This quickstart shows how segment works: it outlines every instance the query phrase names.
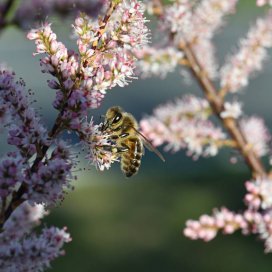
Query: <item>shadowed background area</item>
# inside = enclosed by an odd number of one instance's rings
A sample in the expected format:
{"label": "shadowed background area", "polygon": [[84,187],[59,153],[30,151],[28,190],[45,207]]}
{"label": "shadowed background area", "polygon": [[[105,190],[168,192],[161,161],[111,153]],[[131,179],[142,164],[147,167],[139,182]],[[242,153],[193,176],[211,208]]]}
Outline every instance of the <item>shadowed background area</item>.
{"label": "shadowed background area", "polygon": [[[107,172],[97,172],[94,167],[90,167],[83,157],[80,167],[87,169],[76,173],[79,179],[74,183],[76,189],[67,195],[65,201],[52,211],[46,219],[48,225],[67,226],[73,238],[73,242],[65,246],[66,256],[54,261],[52,271],[67,272],[77,269],[82,272],[133,271],[155,271],[159,272],[198,271],[222,272],[233,271],[271,271],[272,255],[263,254],[263,244],[254,237],[244,237],[239,233],[227,237],[220,235],[211,242],[191,241],[183,237],[181,232],[187,218],[197,218],[204,213],[210,213],[213,208],[224,206],[236,211],[243,209],[244,182],[251,176],[241,158],[236,166],[229,163],[229,158],[232,153],[228,150],[222,150],[216,158],[193,160],[185,155],[184,151],[174,154],[165,154],[166,163],[161,162],[154,154],[147,151],[143,159],[141,169],[137,176],[127,179],[122,175],[118,163]],[[132,113],[139,120],[146,114],[151,114],[153,107],[187,93],[202,95],[199,87],[194,83],[186,85],[178,72],[168,76],[165,80],[156,79],[136,80],[127,87],[114,89],[108,92],[100,108],[90,113],[98,123],[100,117],[110,106],[119,105]],[[39,108],[45,122],[50,128],[57,114],[50,105],[55,93],[46,86],[47,77],[39,71],[39,57],[33,58],[34,44],[26,39],[24,33],[14,29],[8,29],[0,35],[0,62],[5,62],[16,71],[18,77],[24,78],[28,87],[35,91],[37,101],[35,105]],[[236,50],[239,39],[254,22],[256,17],[262,15],[265,10],[254,8],[255,0],[240,0],[237,14],[229,18],[226,26],[215,38],[219,62],[222,64],[226,55]],[[246,115],[256,114],[264,117],[268,126],[272,129],[271,102],[271,80],[272,62],[270,57],[266,62],[264,71],[253,78],[249,86],[237,97],[244,102],[244,108]],[[71,21],[60,21],[52,17],[53,28],[64,43],[71,48],[75,47],[75,42],[69,38]],[[7,150],[5,138],[1,138],[1,153]],[[73,152],[77,154],[80,150],[75,148]]]}

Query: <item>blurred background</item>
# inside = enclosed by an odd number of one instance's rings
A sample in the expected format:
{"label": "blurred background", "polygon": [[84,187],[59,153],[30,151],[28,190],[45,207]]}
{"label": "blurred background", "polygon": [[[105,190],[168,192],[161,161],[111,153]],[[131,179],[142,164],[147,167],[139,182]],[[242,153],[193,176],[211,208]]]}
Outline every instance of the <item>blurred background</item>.
{"label": "blurred background", "polygon": [[[214,240],[208,243],[188,240],[181,233],[186,220],[190,218],[197,219],[202,213],[210,213],[214,207],[225,206],[232,210],[238,211],[244,208],[242,199],[245,192],[243,184],[251,175],[241,158],[236,165],[230,165],[229,160],[232,151],[224,150],[217,157],[195,161],[185,155],[184,151],[174,154],[164,153],[166,163],[161,162],[154,154],[147,151],[143,159],[141,168],[137,176],[126,180],[116,163],[109,171],[98,172],[82,159],[82,167],[87,169],[77,173],[78,179],[75,183],[75,190],[67,195],[65,201],[52,211],[45,221],[47,225],[67,226],[73,238],[73,242],[65,246],[66,256],[53,262],[51,271],[66,272],[78,270],[82,272],[135,271],[163,272],[194,271],[224,272],[231,271],[271,271],[272,263],[272,255],[264,255],[263,242],[257,242],[255,236],[245,237],[239,233],[227,237],[220,235]],[[119,105],[134,115],[139,120],[147,114],[151,114],[154,107],[167,101],[188,93],[202,95],[196,83],[184,84],[184,80],[177,71],[163,80],[157,79],[135,80],[127,87],[114,89],[108,92],[100,108],[90,113],[98,123],[100,117],[110,106]],[[26,40],[24,32],[10,28],[0,34],[0,62],[4,62],[15,70],[18,77],[23,77],[28,87],[36,92],[37,105],[47,126],[51,126],[57,114],[52,108],[51,103],[55,94],[46,85],[47,76],[40,72],[39,57],[32,57],[32,53],[35,49],[33,43]],[[255,0],[240,0],[237,13],[228,18],[226,26],[215,38],[218,60],[222,64],[226,55],[235,51],[240,37],[242,37],[258,16],[264,15],[264,9],[255,8]],[[244,101],[244,108],[246,115],[256,114],[264,117],[268,126],[272,129],[271,102],[272,97],[271,86],[272,58],[266,61],[264,72],[254,76],[249,85],[238,98]],[[50,18],[59,39],[72,49],[76,42],[70,39],[71,20],[62,21],[56,18]],[[1,153],[7,150],[5,138],[1,138]],[[150,26],[154,25],[151,18]],[[75,154],[80,151],[75,149]]]}

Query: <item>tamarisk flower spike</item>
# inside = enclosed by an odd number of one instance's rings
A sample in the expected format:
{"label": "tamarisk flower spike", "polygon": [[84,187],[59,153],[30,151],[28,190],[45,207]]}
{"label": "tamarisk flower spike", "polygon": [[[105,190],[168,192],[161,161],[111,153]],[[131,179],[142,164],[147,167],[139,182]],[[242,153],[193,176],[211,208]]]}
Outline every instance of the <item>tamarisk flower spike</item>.
{"label": "tamarisk flower spike", "polygon": [[60,256],[64,255],[64,251],[62,250],[63,244],[71,241],[70,235],[67,233],[66,228],[61,229],[54,227],[42,229],[41,234],[37,236],[34,232],[30,236],[25,238],[18,241],[15,241],[5,246],[0,249],[0,256],[1,264],[0,268],[4,271],[43,271],[46,269],[50,268],[50,262]]}
{"label": "tamarisk flower spike", "polygon": [[165,8],[164,19],[161,23],[161,27],[167,31],[170,31],[174,34],[170,37],[173,39],[174,45],[182,50],[182,46],[183,42],[190,43],[197,59],[201,66],[211,79],[218,77],[218,66],[215,57],[212,39],[217,30],[222,26],[224,17],[229,14],[234,13],[237,2],[237,0],[209,0],[197,1],[181,0],[175,2],[167,8]]}
{"label": "tamarisk flower spike", "polygon": [[183,99],[177,99],[174,103],[170,103],[161,106],[155,109],[152,116],[144,118],[140,123],[142,133],[150,139],[155,146],[166,144],[166,150],[171,150],[175,152],[181,149],[187,148],[188,150],[187,154],[196,158],[200,156],[215,156],[217,153],[221,143],[225,141],[226,137],[225,133],[221,129],[216,127],[208,118],[211,113],[211,110],[208,103],[205,99],[201,99],[194,96],[185,96]]}
{"label": "tamarisk flower spike", "polygon": [[[126,0],[116,4],[109,3],[110,7],[108,11],[111,14],[106,14],[103,20],[93,20],[85,14],[81,14],[77,17],[73,26],[75,34],[77,38],[78,53],[67,49],[63,43],[57,41],[57,36],[52,30],[50,24],[46,23],[40,28],[31,30],[27,35],[28,39],[35,41],[37,53],[46,55],[41,59],[43,71],[52,75],[56,78],[48,82],[49,87],[58,91],[53,106],[59,110],[63,109],[63,101],[67,101],[72,93],[76,90],[77,94],[81,96],[80,101],[80,105],[76,108],[98,108],[107,90],[117,86],[123,87],[129,83],[134,77],[135,58],[129,49],[134,48],[140,48],[147,43],[149,32],[145,25],[146,21],[143,15],[144,11],[142,3],[135,0]],[[86,110],[81,113],[77,111],[77,120],[86,116]],[[111,11],[111,4],[115,8]],[[73,111],[67,115],[73,115]]]}
{"label": "tamarisk flower spike", "polygon": [[138,60],[136,68],[136,72],[141,75],[141,77],[145,78],[153,76],[158,76],[162,78],[165,78],[167,74],[173,72],[176,67],[183,58],[183,53],[171,47],[161,48],[157,48],[145,46],[143,49],[137,50],[133,50],[133,54],[134,53]]}
{"label": "tamarisk flower spike", "polygon": [[11,216],[5,223],[3,227],[3,232],[0,233],[0,238],[1,244],[5,245],[11,243],[11,241],[15,239],[18,240],[22,238],[27,234],[31,232],[33,228],[39,225],[41,220],[44,216],[48,214],[43,204],[39,204],[31,205],[26,201],[18,207]]}
{"label": "tamarisk flower spike", "polygon": [[63,200],[67,190],[73,189],[71,182],[74,178],[71,172],[72,168],[75,164],[71,158],[71,155],[69,151],[69,147],[62,141],[57,143],[51,154],[47,159],[40,163],[36,171],[26,171],[26,181],[25,181],[28,186],[28,190],[25,194],[24,197],[29,200],[29,203],[45,204],[48,208],[56,205]]}
{"label": "tamarisk flower spike", "polygon": [[248,222],[244,219],[242,215],[234,213],[225,208],[221,208],[220,210],[214,210],[213,216],[206,215],[202,215],[199,219],[199,221],[191,220],[186,221],[186,227],[184,230],[184,235],[189,238],[194,240],[201,239],[207,242],[211,240],[216,237],[218,230],[222,230],[224,234],[231,234],[235,231],[239,229],[248,229]]}
{"label": "tamarisk flower spike", "polygon": [[269,144],[271,140],[271,135],[265,124],[263,119],[259,117],[253,116],[254,117],[245,118],[241,120],[240,121],[240,126],[243,134],[247,141],[249,145],[249,148],[252,148],[256,154],[260,157],[264,156],[264,155],[268,154],[269,150]]}
{"label": "tamarisk flower spike", "polygon": [[0,199],[3,199],[8,197],[9,196],[17,189],[16,186],[21,183],[24,179],[23,173],[24,167],[24,160],[20,154],[15,152],[11,152],[1,158],[0,165]]}
{"label": "tamarisk flower spike", "polygon": [[265,209],[270,209],[272,206],[272,183],[270,179],[266,178],[259,178],[259,179],[248,181],[244,184],[248,192],[245,197],[245,202],[249,208],[256,209],[256,210],[260,208]]}
{"label": "tamarisk flower spike", "polygon": [[37,114],[31,106],[26,95],[25,84],[23,80],[16,81],[14,72],[0,70],[0,98],[1,108],[3,112],[2,117],[2,126],[8,126],[8,143],[17,147],[20,151],[23,157],[29,159],[33,155],[38,152],[37,147],[44,145],[49,145],[50,141],[47,136],[46,128],[41,123]]}
{"label": "tamarisk flower spike", "polygon": [[50,262],[59,256],[63,255],[64,251],[62,248],[64,244],[71,241],[70,236],[66,228],[60,229],[54,227],[48,228],[43,228],[40,235],[38,235],[33,232],[33,228],[39,225],[41,220],[48,212],[45,210],[43,205],[36,205],[32,206],[25,202],[18,207],[5,224],[3,230],[0,234],[0,269],[7,272],[18,271],[44,271],[45,269],[50,267]]}
{"label": "tamarisk flower spike", "polygon": [[237,230],[241,230],[242,234],[246,235],[253,234],[257,234],[260,239],[264,241],[265,247],[265,252],[268,253],[272,252],[272,216],[270,208],[261,213],[253,209],[248,209],[241,213],[235,213],[225,208],[221,208],[220,210],[215,209],[212,215],[204,215],[200,216],[199,220],[189,220],[186,222],[186,226],[183,232],[186,237],[193,240],[199,239],[203,240],[207,242],[215,238],[219,231],[222,231],[223,234],[231,234]]}
{"label": "tamarisk flower spike", "polygon": [[246,37],[240,41],[240,46],[238,52],[228,58],[225,64],[222,68],[220,73],[221,79],[221,87],[227,92],[236,93],[242,88],[248,85],[249,76],[253,73],[262,69],[263,62],[267,55],[267,49],[272,47],[272,12],[269,12],[265,18],[261,18],[257,20],[255,25],[249,31]]}

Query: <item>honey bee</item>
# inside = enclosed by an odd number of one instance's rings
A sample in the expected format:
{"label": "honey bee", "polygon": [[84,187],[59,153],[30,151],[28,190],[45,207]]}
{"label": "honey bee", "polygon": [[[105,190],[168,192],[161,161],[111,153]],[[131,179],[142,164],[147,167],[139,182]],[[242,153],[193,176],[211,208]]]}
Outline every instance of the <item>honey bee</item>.
{"label": "honey bee", "polygon": [[114,152],[119,153],[117,154],[121,159],[121,169],[126,177],[130,177],[134,175],[138,172],[141,162],[142,157],[144,154],[144,146],[148,148],[151,151],[155,152],[162,161],[166,161],[165,160],[161,153],[155,148],[153,146],[147,138],[138,131],[139,127],[137,122],[135,118],[129,113],[125,112],[120,106],[115,106],[108,109],[104,118],[104,122],[102,126],[102,131],[105,131],[109,133],[111,138],[116,144],[117,148]]}

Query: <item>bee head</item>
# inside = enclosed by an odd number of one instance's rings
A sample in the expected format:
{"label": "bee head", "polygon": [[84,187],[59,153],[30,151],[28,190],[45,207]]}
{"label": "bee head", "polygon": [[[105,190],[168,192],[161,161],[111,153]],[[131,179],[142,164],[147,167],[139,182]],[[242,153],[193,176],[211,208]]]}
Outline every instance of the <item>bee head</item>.
{"label": "bee head", "polygon": [[122,120],[123,114],[122,115],[123,110],[120,107],[116,106],[117,107],[112,107],[108,109],[105,116],[105,120],[103,125],[102,130],[105,130],[109,128],[112,129],[117,128],[120,124]]}

